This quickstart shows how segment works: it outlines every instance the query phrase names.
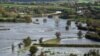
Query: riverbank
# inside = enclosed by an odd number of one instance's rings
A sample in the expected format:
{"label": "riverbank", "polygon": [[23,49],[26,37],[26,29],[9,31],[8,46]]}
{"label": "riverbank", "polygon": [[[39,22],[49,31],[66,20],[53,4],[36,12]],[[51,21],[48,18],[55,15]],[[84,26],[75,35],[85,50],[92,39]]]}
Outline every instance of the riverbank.
{"label": "riverbank", "polygon": [[42,43],[44,44],[59,44],[60,42],[60,40],[58,39],[49,39],[51,40],[47,40]]}
{"label": "riverbank", "polygon": [[75,49],[75,47],[88,48],[100,48],[100,45],[96,44],[34,44],[37,45],[41,45],[43,47],[74,47]]}
{"label": "riverbank", "polygon": [[28,15],[26,16],[21,17],[21,14],[18,18],[18,14],[16,17],[10,17],[12,18],[6,17],[1,16],[0,18],[0,22],[4,22],[8,23],[6,22],[11,23],[9,22],[16,23],[31,23],[32,21],[32,17]]}
{"label": "riverbank", "polygon": [[58,39],[52,39],[44,41],[42,44],[34,44],[38,46],[38,45],[44,47],[76,47],[89,48],[89,47],[92,48],[100,48],[100,45],[98,44],[60,44],[60,40]]}

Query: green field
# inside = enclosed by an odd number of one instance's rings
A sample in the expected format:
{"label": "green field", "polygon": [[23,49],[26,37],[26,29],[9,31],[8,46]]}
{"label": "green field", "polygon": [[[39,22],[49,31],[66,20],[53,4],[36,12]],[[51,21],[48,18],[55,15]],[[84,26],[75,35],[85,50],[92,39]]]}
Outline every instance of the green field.
{"label": "green field", "polygon": [[58,39],[49,39],[51,40],[44,41],[43,44],[59,44],[60,42],[60,40]]}
{"label": "green field", "polygon": [[13,7],[31,7],[35,8],[39,7],[52,8],[59,8],[62,9],[60,8],[67,9],[71,9],[67,7],[61,7],[60,5],[60,7],[57,5],[52,6],[50,5],[26,5],[14,4],[0,4],[0,6],[8,7],[6,6]]}

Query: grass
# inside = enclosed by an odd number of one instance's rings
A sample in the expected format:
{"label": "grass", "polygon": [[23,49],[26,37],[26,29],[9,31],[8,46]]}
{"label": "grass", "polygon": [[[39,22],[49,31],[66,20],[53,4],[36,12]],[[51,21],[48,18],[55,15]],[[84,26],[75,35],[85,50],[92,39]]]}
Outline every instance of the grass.
{"label": "grass", "polygon": [[[52,39],[44,41],[43,44],[59,44],[60,42],[60,40],[55,38],[56,39]],[[29,50],[31,46],[27,46],[29,47],[24,47],[18,50],[18,52],[22,52],[23,53],[28,50]],[[34,45],[38,47],[39,46],[41,45]]]}
{"label": "grass", "polygon": [[[51,40],[44,41],[43,44],[59,44],[60,40],[58,39],[49,39]],[[17,52],[22,53],[24,53],[29,50],[31,46],[27,46],[29,47],[24,47],[18,50]],[[35,45],[33,46],[37,46],[37,47],[41,45]]]}
{"label": "grass", "polygon": [[84,23],[85,21],[86,23],[87,18],[82,17],[78,17],[73,19],[76,21],[79,21]]}
{"label": "grass", "polygon": [[99,22],[100,22],[100,19],[97,19],[89,18],[80,17],[76,19],[73,19],[84,23],[88,20],[94,22],[94,21]]}
{"label": "grass", "polygon": [[52,39],[45,41],[42,43],[47,44],[59,44],[60,42],[60,40],[58,39]]}
{"label": "grass", "polygon": [[100,6],[94,6],[92,7],[99,8],[100,8]]}
{"label": "grass", "polygon": [[32,5],[23,5],[13,4],[9,4],[3,3],[5,4],[0,4],[2,6],[7,7],[5,6],[15,7],[13,6],[19,7],[23,7],[34,6]]}
{"label": "grass", "polygon": [[[53,5],[26,5],[14,4],[7,4],[3,3],[5,4],[0,4],[0,6],[6,7],[10,6],[8,7],[22,7],[23,9],[23,7],[36,8],[46,8],[49,9],[47,8],[59,9],[64,9],[68,10],[68,11],[72,9],[72,8],[65,7],[57,5],[51,6]],[[73,10],[74,12],[74,9]]]}

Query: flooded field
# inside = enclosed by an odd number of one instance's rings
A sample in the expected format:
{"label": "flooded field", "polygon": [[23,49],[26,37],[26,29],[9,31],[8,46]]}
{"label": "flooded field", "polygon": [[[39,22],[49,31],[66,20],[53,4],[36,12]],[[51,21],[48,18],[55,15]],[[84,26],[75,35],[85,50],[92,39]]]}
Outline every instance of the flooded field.
{"label": "flooded field", "polygon": [[[33,18],[33,22],[37,19],[39,19],[39,23],[38,21],[39,24],[29,23],[0,23],[0,27],[1,25],[0,29],[6,28],[11,30],[0,30],[0,45],[1,43],[0,48],[0,54],[3,54],[2,56],[6,56],[6,54],[4,54],[6,52],[7,54],[6,49],[7,49],[11,47],[11,44],[13,44],[17,45],[17,43],[21,42],[23,38],[27,38],[25,37],[30,36],[32,40],[39,40],[42,36],[43,40],[45,40],[55,38],[56,38],[55,33],[55,32],[60,31],[61,33],[61,39],[62,37],[60,44],[100,44],[99,42],[92,41],[84,38],[84,36],[82,39],[78,39],[78,38],[77,34],[79,30],[77,28],[75,25],[75,22],[74,21],[70,22],[72,23],[69,30],[67,31],[65,30],[66,22],[68,20],[60,19],[59,25],[57,28],[55,25],[55,20],[51,18],[52,19],[48,19],[47,17],[42,17],[38,18]],[[79,50],[80,53],[80,49],[82,52],[87,52],[86,50],[90,48],[84,48],[86,49],[82,48],[74,48],[74,51],[77,50],[75,51]],[[47,19],[47,23],[43,23],[43,19]],[[81,31],[83,32],[83,36],[86,32],[86,31]],[[67,48],[67,49],[68,50],[72,50],[73,48],[69,49],[71,48]],[[62,49],[66,49],[66,48],[60,48]],[[1,51],[6,51],[2,53]],[[54,49],[56,49],[55,47]],[[58,52],[58,49],[57,50]]]}

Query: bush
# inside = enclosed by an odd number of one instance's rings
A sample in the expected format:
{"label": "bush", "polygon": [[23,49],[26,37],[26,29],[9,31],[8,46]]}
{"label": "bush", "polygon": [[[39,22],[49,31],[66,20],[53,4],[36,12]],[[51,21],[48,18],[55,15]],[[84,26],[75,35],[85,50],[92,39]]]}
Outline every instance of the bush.
{"label": "bush", "polygon": [[67,26],[66,25],[65,30],[69,30],[69,26]]}
{"label": "bush", "polygon": [[77,55],[72,53],[68,56],[77,56]]}
{"label": "bush", "polygon": [[64,19],[68,19],[70,17],[66,14],[63,14],[59,16],[59,18]]}
{"label": "bush", "polygon": [[23,19],[26,19],[24,20],[28,23],[32,22],[32,20],[30,16],[24,16]]}
{"label": "bush", "polygon": [[88,33],[84,36],[88,39],[90,39],[96,41],[100,41],[100,36],[96,33]]}
{"label": "bush", "polygon": [[30,46],[31,45],[31,41],[30,37],[28,37],[24,39],[23,42],[25,47]]}
{"label": "bush", "polygon": [[79,31],[77,34],[79,39],[82,38],[82,31]]}
{"label": "bush", "polygon": [[71,20],[68,20],[66,24],[68,25],[66,26],[70,26],[71,24]]}
{"label": "bush", "polygon": [[100,28],[96,28],[96,31],[100,31]]}
{"label": "bush", "polygon": [[100,50],[98,50],[92,49],[94,50],[89,50],[89,52],[83,55],[86,56],[100,56],[99,51]]}
{"label": "bush", "polygon": [[29,52],[30,50],[31,56],[33,56],[38,50],[39,49],[35,46],[31,46]]}

